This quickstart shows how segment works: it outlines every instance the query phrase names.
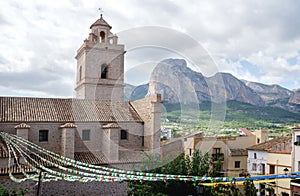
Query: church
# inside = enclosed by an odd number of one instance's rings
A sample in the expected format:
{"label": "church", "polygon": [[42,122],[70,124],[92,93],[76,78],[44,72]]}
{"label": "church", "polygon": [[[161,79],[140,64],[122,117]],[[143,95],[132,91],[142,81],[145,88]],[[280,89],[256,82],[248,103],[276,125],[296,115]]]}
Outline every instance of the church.
{"label": "church", "polygon": [[[75,91],[77,96],[71,99],[51,98],[11,97],[0,97],[0,131],[17,135],[53,152],[76,160],[93,164],[115,164],[127,162],[138,162],[145,153],[160,153],[161,95],[156,94],[149,95],[142,99],[130,102],[124,100],[124,64],[125,46],[118,43],[118,36],[111,32],[112,27],[105,21],[102,16],[91,25],[89,34],[77,51],[76,82]],[[5,145],[1,145],[0,162],[0,168],[7,167],[7,161],[8,157]]]}

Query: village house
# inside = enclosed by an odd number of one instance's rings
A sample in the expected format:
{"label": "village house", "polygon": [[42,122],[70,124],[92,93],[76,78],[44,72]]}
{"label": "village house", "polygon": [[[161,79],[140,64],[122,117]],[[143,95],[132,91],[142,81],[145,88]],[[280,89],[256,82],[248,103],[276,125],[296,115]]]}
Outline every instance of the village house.
{"label": "village house", "polygon": [[[271,174],[269,175],[282,174],[287,173],[291,171],[291,161],[292,141],[292,137],[282,137],[273,139],[247,148],[248,152],[248,172],[251,176]],[[255,184],[258,190],[259,190],[258,195],[271,195],[275,194],[284,196],[289,195],[290,191],[290,179],[278,179],[273,182],[264,182]]]}
{"label": "village house", "polygon": [[247,161],[248,153],[246,148],[261,142],[268,140],[268,130],[257,130],[253,132],[250,131],[245,128],[240,128],[238,131],[239,136],[205,136],[203,132],[195,133],[190,134],[169,140],[161,142],[161,155],[164,157],[171,154],[175,156],[181,153],[185,153],[185,155],[191,156],[195,150],[200,150],[201,152],[210,154],[214,159],[216,161],[221,159],[221,169],[225,176],[239,176],[247,171]]}

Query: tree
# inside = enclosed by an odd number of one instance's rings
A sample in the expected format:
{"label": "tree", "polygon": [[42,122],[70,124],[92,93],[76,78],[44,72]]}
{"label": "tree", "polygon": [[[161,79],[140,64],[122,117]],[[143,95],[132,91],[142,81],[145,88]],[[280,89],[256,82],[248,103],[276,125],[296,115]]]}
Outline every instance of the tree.
{"label": "tree", "polygon": [[16,188],[15,190],[15,188],[11,190],[11,192],[9,191],[7,187],[0,187],[0,196],[23,196],[27,194],[28,190],[27,188],[23,189],[22,189],[18,192]]}
{"label": "tree", "polygon": [[257,190],[254,185],[253,181],[248,178],[243,182],[244,188],[244,192],[246,196],[256,196],[257,194]]}
{"label": "tree", "polygon": [[[214,160],[208,153],[202,154],[201,151],[196,150],[191,157],[180,154],[177,158],[170,162],[160,167],[152,169],[146,171],[149,172],[167,174],[183,175],[206,176],[210,176],[214,177],[219,175],[220,161],[214,163]],[[128,192],[128,195],[190,195],[201,195],[200,191],[208,193],[210,192],[210,188],[201,186],[195,182],[189,181],[184,181],[169,180],[165,181],[157,181],[153,182],[149,181],[131,181],[127,183],[130,189]],[[148,161],[146,161],[144,167],[149,169],[148,164],[152,164]],[[153,155],[148,158],[155,162],[153,159]],[[202,193],[206,196],[207,194]]]}

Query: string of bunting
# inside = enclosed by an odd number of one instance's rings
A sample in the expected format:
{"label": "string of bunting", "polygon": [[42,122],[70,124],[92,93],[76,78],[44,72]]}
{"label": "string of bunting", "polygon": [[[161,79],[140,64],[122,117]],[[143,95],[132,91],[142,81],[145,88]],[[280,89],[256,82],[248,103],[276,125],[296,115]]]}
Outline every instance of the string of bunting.
{"label": "string of bunting", "polygon": [[[203,181],[208,180],[213,180],[220,181],[220,179],[215,179],[211,177],[186,176],[180,175],[157,174],[153,173],[136,172],[134,171],[121,170],[110,168],[99,166],[84,163],[67,158],[56,154],[52,152],[42,148],[23,139],[23,141],[22,140],[21,138],[16,138],[21,140],[21,142],[25,142],[26,144],[27,145],[38,150],[41,153],[49,153],[47,155],[65,165],[67,165],[81,169],[87,169],[91,172],[101,173],[105,172],[102,170],[97,170],[92,168],[98,168],[106,170],[104,171],[109,171],[111,172],[106,172],[106,174],[114,176],[124,177],[128,176],[132,178],[133,175],[136,176],[152,177],[155,180],[170,180],[168,179],[175,180],[173,179],[180,180],[184,180],[188,181],[193,180],[199,180]],[[221,177],[223,181],[227,178]],[[90,167],[83,167],[80,165],[88,166]],[[36,155],[39,157],[39,155],[35,154]]]}
{"label": "string of bunting", "polygon": [[[59,180],[88,182],[91,181],[101,181],[105,182],[118,181],[165,181],[169,180],[184,181],[194,181],[206,186],[211,186],[217,183],[224,183],[224,184],[233,182],[242,183],[247,178],[243,177],[232,178],[226,177],[189,176],[183,175],[163,174],[151,173],[118,169],[95,165],[78,161],[65,157],[43,148],[29,141],[15,135],[2,132],[0,132],[0,135],[5,142],[8,150],[9,159],[8,160],[8,168],[11,168],[11,163],[12,156],[16,160],[16,164],[20,170],[24,177],[22,178],[16,178],[12,173],[11,169],[9,171],[9,175],[12,180],[20,183],[28,179],[38,181],[38,173],[43,172],[47,174],[41,179],[44,181]],[[259,182],[265,181],[266,182],[273,181],[276,179],[289,179],[300,178],[300,172],[295,172],[295,173],[283,175],[284,174],[274,175],[255,176],[248,179]],[[19,161],[20,157],[36,174],[27,174]]]}

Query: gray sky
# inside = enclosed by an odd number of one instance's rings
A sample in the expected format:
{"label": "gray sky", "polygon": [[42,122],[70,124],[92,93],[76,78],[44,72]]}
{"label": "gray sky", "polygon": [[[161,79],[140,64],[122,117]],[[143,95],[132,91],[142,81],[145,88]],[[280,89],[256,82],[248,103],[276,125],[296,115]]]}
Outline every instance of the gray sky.
{"label": "gray sky", "polygon": [[[0,92],[0,96],[73,97],[76,64],[75,57],[76,51],[81,45],[89,33],[91,24],[99,18],[99,6],[104,10],[104,18],[113,27],[112,32],[118,34],[131,29],[147,26],[166,27],[187,35],[197,41],[212,58],[216,65],[215,71],[228,72],[241,79],[269,84],[278,84],[289,89],[295,89],[300,88],[300,16],[300,1],[294,0],[267,0],[239,1],[235,0],[223,1],[212,0],[206,1],[197,0],[185,1],[138,0],[124,1],[111,0],[93,1],[68,0],[53,1],[10,1],[0,1]],[[126,63],[127,77],[135,84],[143,83],[148,80],[146,70],[150,69],[161,59],[171,57],[181,57],[175,52],[160,48],[142,47],[142,48],[127,51]],[[133,77],[133,70],[137,72],[140,77]],[[145,34],[144,40],[153,39]],[[184,45],[187,43],[174,39],[180,44]]]}

